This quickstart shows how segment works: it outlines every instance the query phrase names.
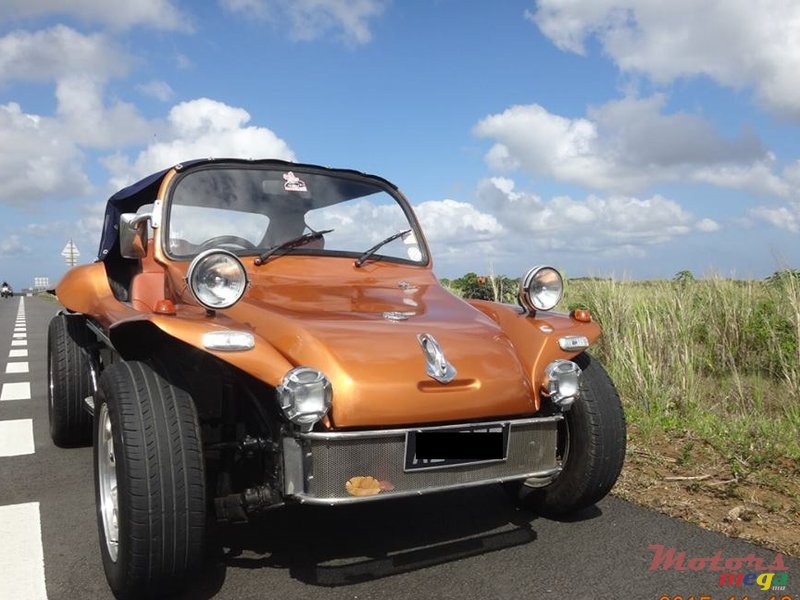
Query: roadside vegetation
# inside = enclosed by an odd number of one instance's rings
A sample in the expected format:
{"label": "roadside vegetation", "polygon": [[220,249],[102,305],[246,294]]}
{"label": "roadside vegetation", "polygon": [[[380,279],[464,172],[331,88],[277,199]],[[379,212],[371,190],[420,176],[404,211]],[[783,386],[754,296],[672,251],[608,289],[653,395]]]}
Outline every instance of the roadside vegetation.
{"label": "roadside vegetation", "polygon": [[[591,278],[568,280],[562,308],[587,308],[603,328],[603,336],[592,351],[605,365],[622,396],[629,425],[629,449],[626,473],[618,487],[621,495],[676,513],[675,506],[692,497],[708,499],[699,516],[691,514],[695,507],[678,511],[691,520],[721,521],[714,528],[760,541],[796,555],[800,553],[800,544],[766,538],[774,534],[746,532],[750,524],[765,524],[771,517],[796,531],[800,530],[800,283],[800,271],[787,268],[762,281],[731,280],[719,277],[696,279],[690,271],[679,271],[672,280],[642,281]],[[515,302],[519,281],[496,275],[479,276],[472,273],[444,283],[455,293],[464,297]],[[726,507],[725,512],[714,516],[713,504]],[[646,487],[662,488],[648,499]]]}

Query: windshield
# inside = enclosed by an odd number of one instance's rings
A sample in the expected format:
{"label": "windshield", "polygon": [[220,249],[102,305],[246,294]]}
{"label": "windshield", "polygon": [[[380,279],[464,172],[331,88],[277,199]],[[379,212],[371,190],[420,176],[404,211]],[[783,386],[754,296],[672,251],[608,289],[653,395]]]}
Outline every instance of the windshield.
{"label": "windshield", "polygon": [[359,256],[374,245],[402,230],[412,231],[380,247],[373,258],[423,264],[427,262],[424,245],[418,242],[416,225],[410,219],[400,200],[377,182],[316,171],[216,167],[191,171],[180,177],[173,187],[166,224],[167,253],[174,258],[189,258],[209,248],[224,248],[240,255],[259,255],[308,233],[325,232],[321,235],[309,236],[308,243],[286,247],[281,253],[294,253]]}

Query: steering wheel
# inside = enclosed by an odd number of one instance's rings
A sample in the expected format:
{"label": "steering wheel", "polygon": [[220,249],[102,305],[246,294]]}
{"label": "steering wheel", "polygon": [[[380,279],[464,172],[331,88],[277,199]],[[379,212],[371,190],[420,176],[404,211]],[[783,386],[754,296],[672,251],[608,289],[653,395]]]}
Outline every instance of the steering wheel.
{"label": "steering wheel", "polygon": [[209,249],[217,246],[230,245],[236,245],[247,250],[253,250],[257,248],[257,246],[245,238],[234,235],[219,235],[207,240],[200,245],[201,250]]}

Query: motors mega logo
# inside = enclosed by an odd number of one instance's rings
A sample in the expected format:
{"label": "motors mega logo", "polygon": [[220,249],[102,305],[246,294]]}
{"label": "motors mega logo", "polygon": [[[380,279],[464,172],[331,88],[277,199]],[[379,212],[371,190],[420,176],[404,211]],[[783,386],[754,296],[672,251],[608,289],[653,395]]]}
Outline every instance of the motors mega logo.
{"label": "motors mega logo", "polygon": [[744,557],[736,557],[724,558],[721,550],[709,557],[692,557],[688,558],[685,551],[677,552],[677,548],[666,548],[661,545],[651,545],[647,547],[655,554],[648,570],[653,571],[660,569],[665,570],[673,569],[677,571],[700,571],[705,570],[719,572],[719,585],[724,586],[749,586],[756,585],[763,590],[785,590],[788,583],[788,574],[781,554],[777,554],[769,565],[763,558],[750,554]]}

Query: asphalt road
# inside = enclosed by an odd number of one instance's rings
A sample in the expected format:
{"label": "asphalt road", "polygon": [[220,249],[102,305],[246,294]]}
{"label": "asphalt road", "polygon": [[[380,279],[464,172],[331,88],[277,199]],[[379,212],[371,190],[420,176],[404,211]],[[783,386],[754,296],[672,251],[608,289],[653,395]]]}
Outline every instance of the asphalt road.
{"label": "asphalt road", "polygon": [[[688,569],[689,559],[718,556],[722,563],[739,558],[762,558],[767,566],[774,561],[775,552],[711,532],[610,497],[569,521],[547,520],[516,508],[498,486],[483,489],[352,507],[327,508],[289,507],[272,511],[246,527],[218,527],[212,530],[205,568],[184,598],[201,599],[323,598],[328,599],[447,598],[460,599],[524,598],[583,599],[701,599],[800,599],[800,560],[783,557],[788,581],[785,590],[763,590],[750,578],[751,585],[720,586],[719,573],[700,561],[690,563],[699,570]],[[0,378],[3,388],[0,404],[0,600],[44,598],[57,599],[110,598],[100,561],[93,494],[91,448],[58,450],[49,438],[46,402],[46,335],[48,322],[58,306],[43,299],[25,298],[23,318],[19,297],[0,301]],[[651,568],[655,545],[685,553],[684,570]],[[728,572],[761,573],[745,564]],[[30,398],[26,398],[24,382],[29,382]]]}

